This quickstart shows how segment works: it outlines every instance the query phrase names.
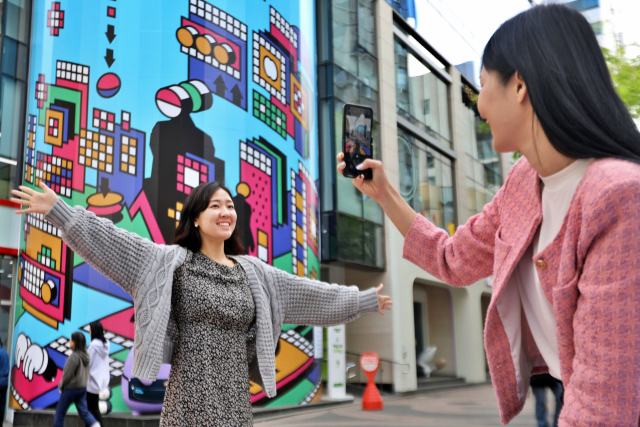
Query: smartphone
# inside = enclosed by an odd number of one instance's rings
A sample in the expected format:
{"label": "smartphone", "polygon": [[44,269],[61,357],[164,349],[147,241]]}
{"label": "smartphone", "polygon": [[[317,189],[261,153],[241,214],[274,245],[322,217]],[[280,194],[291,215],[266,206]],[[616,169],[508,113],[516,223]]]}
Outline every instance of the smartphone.
{"label": "smartphone", "polygon": [[343,109],[343,145],[344,161],[346,165],[342,175],[349,178],[356,178],[361,175],[364,175],[364,179],[372,180],[372,169],[357,170],[356,167],[367,159],[372,158],[373,142],[372,137],[373,111],[370,107],[352,104],[346,104]]}

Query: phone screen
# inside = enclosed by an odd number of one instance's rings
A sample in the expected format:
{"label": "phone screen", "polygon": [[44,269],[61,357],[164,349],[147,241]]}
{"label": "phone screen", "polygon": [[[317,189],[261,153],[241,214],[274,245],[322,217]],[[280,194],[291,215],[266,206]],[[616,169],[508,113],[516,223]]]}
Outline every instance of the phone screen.
{"label": "phone screen", "polygon": [[344,126],[343,145],[346,167],[343,174],[347,177],[356,177],[361,174],[365,174],[365,179],[371,179],[371,170],[359,171],[354,168],[368,158],[372,158],[372,137],[373,113],[372,108],[347,104],[344,108]]}

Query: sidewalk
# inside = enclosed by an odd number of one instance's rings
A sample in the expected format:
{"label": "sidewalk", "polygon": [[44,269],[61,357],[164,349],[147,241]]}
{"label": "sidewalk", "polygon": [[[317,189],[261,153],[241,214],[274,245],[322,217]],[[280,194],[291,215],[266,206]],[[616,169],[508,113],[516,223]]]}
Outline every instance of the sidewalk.
{"label": "sidewalk", "polygon": [[[255,421],[255,425],[261,427],[291,426],[320,427],[393,427],[416,426],[455,427],[500,426],[499,412],[494,391],[491,386],[479,388],[402,398],[385,397],[384,411],[362,411],[359,398],[354,405],[331,409],[323,409],[298,415]],[[534,413],[535,403],[533,395],[530,393],[523,411],[510,423],[508,427],[533,427],[537,426]],[[547,402],[553,402],[549,396]]]}

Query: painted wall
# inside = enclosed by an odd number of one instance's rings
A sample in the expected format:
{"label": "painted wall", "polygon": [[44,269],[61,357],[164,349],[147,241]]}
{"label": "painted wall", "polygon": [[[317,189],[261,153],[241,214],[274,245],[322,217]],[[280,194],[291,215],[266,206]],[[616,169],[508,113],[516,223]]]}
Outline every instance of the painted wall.
{"label": "painted wall", "polygon": [[[315,35],[314,2],[243,0],[207,2],[198,0],[96,2],[34,0],[24,183],[33,187],[43,181],[70,204],[83,206],[121,227],[160,244],[171,242],[183,202],[192,189],[205,181],[222,180],[232,191],[248,253],[295,275],[318,277],[318,153],[315,106]],[[111,344],[112,405],[114,411],[158,411],[153,401],[142,403],[128,390],[134,315],[131,297],[73,253],[60,238],[60,231],[36,215],[27,215],[22,226],[15,322],[15,355],[11,371],[10,406],[18,410],[53,408],[59,399],[57,388],[69,352],[68,341],[73,331],[88,331],[89,322],[101,320]],[[269,401],[256,383],[251,385],[252,403],[269,406],[295,405],[321,398],[320,366],[313,358],[311,327],[285,325],[276,362],[278,397]],[[155,402],[162,402],[162,379],[147,387],[158,391]]]}

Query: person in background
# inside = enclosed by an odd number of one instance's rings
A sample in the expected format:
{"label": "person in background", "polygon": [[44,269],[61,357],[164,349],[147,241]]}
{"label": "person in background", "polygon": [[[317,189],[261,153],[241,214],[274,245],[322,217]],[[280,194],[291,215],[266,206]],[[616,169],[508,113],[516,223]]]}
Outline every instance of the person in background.
{"label": "person in background", "polygon": [[553,426],[558,427],[558,421],[560,413],[562,409],[562,402],[563,388],[560,382],[556,381],[551,375],[545,373],[531,376],[530,383],[536,402],[536,416],[538,424],[538,427],[549,427],[547,415],[546,398],[546,389],[550,388],[556,399],[554,422]]}
{"label": "person in background", "polygon": [[110,344],[104,337],[104,330],[102,324],[98,321],[90,323],[90,331],[91,341],[88,349],[88,353],[90,357],[90,373],[87,388],[87,401],[88,409],[97,421],[102,425],[102,418],[99,407],[99,394],[108,387],[110,379],[109,360]]}
{"label": "person in background", "polygon": [[6,398],[7,394],[8,380],[8,376],[10,368],[9,361],[9,357],[4,347],[0,341],[0,426],[4,420],[5,414]]}
{"label": "person in background", "polygon": [[90,359],[86,349],[86,340],[83,333],[79,332],[74,332],[71,337],[70,346],[73,351],[66,362],[63,372],[63,376],[58,386],[61,395],[57,407],[54,422],[54,427],[64,427],[64,420],[67,412],[71,404],[75,403],[79,414],[82,420],[90,427],[100,427],[100,425],[87,409],[87,403],[86,398]]}

